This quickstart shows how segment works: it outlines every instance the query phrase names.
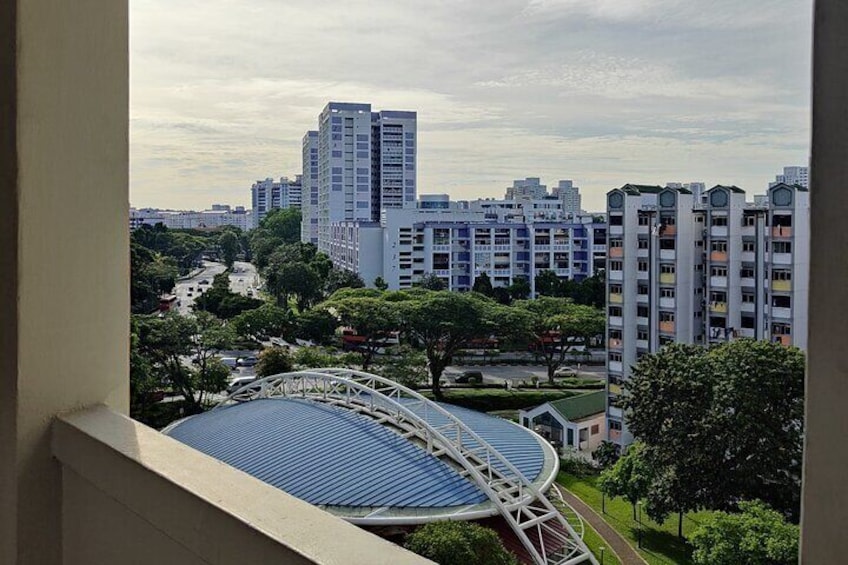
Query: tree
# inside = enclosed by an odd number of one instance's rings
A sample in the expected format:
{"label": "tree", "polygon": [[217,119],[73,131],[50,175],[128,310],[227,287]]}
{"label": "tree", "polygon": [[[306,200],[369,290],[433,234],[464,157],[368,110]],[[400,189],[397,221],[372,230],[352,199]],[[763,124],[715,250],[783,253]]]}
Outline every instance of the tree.
{"label": "tree", "polygon": [[531,292],[531,288],[529,282],[525,276],[518,276],[513,279],[513,283],[508,288],[511,300],[525,300],[529,298]]}
{"label": "tree", "polygon": [[379,369],[379,374],[404,386],[415,388],[420,384],[426,382],[428,374],[427,365],[427,359],[424,353],[407,345],[402,345],[393,348],[387,356],[382,359]]}
{"label": "tree", "polygon": [[441,398],[440,378],[445,368],[451,364],[453,356],[472,339],[489,337],[496,328],[506,326],[499,323],[505,315],[504,309],[485,297],[472,293],[455,293],[447,291],[430,291],[418,289],[414,292],[400,292],[397,296],[386,299],[398,299],[399,313],[403,328],[413,340],[424,348],[432,381],[432,389],[435,396]]}
{"label": "tree", "polygon": [[293,365],[293,361],[287,350],[281,347],[271,347],[263,350],[259,356],[259,361],[256,367],[256,374],[260,377],[266,377],[292,371]]}
{"label": "tree", "polygon": [[229,288],[230,282],[228,272],[216,275],[210,288],[195,300],[193,307],[195,311],[205,311],[223,319],[230,319],[246,311],[258,308],[265,303],[261,300],[248,297],[231,292]]}
{"label": "tree", "polygon": [[295,321],[295,335],[299,338],[312,341],[319,344],[330,344],[334,338],[338,323],[336,316],[335,316],[323,308],[314,308],[298,314]]}
{"label": "tree", "polygon": [[507,306],[512,303],[512,298],[509,289],[506,287],[499,286],[492,289],[492,298],[500,304]]}
{"label": "tree", "polygon": [[[232,341],[232,333],[218,319],[206,312],[199,312],[192,318],[173,313],[166,314],[162,319],[157,316],[135,316],[138,341],[138,354],[143,355],[163,386],[166,382],[183,396],[191,411],[195,413],[204,409],[208,395],[225,389],[230,372],[215,356],[216,352],[229,346]],[[196,368],[185,365],[182,358],[191,356],[196,362]]]}
{"label": "tree", "polygon": [[692,536],[690,541],[694,549],[692,557],[695,565],[734,565],[743,563],[749,565],[794,565],[798,563],[799,536],[799,527],[786,522],[783,516],[760,501],[744,501],[739,503],[740,513],[716,512],[706,518]]}
{"label": "tree", "polygon": [[536,296],[542,296],[559,297],[563,296],[561,288],[561,280],[552,270],[543,270],[536,275],[535,280]]}
{"label": "tree", "polygon": [[605,320],[603,312],[593,307],[575,304],[567,299],[548,297],[540,297],[534,300],[517,301],[516,307],[528,314],[529,322],[526,326],[526,331],[536,347],[536,351],[546,365],[549,382],[553,383],[556,370],[565,363],[566,355],[577,346],[588,347],[591,338],[604,332]]}
{"label": "tree", "polygon": [[598,486],[603,493],[611,497],[623,497],[631,503],[633,511],[633,518],[636,519],[636,503],[647,496],[650,485],[653,479],[653,472],[645,458],[643,445],[637,442],[630,446],[626,453],[610,468],[602,472]]}
{"label": "tree", "polygon": [[601,468],[605,469],[609,468],[615,464],[619,458],[619,448],[614,443],[607,441],[602,441],[593,454],[593,457]]}
{"label": "tree", "polygon": [[447,521],[425,524],[408,536],[405,543],[406,548],[441,565],[518,565],[517,558],[505,549],[497,533],[490,529],[468,521]]}
{"label": "tree", "polygon": [[386,340],[392,332],[397,332],[400,324],[397,303],[388,302],[380,298],[364,298],[347,298],[332,300],[324,303],[324,307],[336,314],[341,325],[354,329],[359,340],[356,349],[361,357],[361,367],[366,372],[374,356],[379,350],[386,347]]}
{"label": "tree", "polygon": [[236,334],[244,339],[261,339],[267,336],[278,337],[290,333],[294,325],[294,317],[290,311],[272,304],[266,303],[257,308],[243,312],[232,319],[230,324]]}
{"label": "tree", "polygon": [[415,283],[415,286],[418,287],[429,290],[438,291],[447,290],[447,286],[443,279],[432,273],[425,273],[420,280]]}
{"label": "tree", "polygon": [[226,230],[218,237],[218,245],[223,261],[228,269],[232,267],[240,250],[240,243],[237,235],[230,230]]}
{"label": "tree", "polygon": [[326,280],[324,289],[326,295],[331,295],[338,290],[342,288],[364,288],[365,284],[359,274],[348,270],[332,267]]}
{"label": "tree", "polygon": [[488,297],[493,297],[493,287],[490,278],[486,272],[483,272],[475,278],[472,290]]}
{"label": "tree", "polygon": [[800,467],[802,459],[804,357],[799,350],[768,342],[740,339],[709,348],[700,346],[676,344],[667,346],[657,353],[643,357],[634,369],[621,402],[627,413],[629,429],[645,444],[645,457],[656,474],[647,497],[646,509],[653,519],[662,520],[671,512],[681,513],[698,508],[731,509],[738,500],[761,499],[794,519],[798,517],[800,501]]}
{"label": "tree", "polygon": [[388,284],[381,276],[377,276],[374,281],[373,284],[376,289],[382,291],[384,291],[388,289]]}
{"label": "tree", "polygon": [[300,241],[302,216],[300,209],[297,208],[273,209],[260,221],[259,228],[267,231],[269,235],[280,240],[280,244],[297,243]]}
{"label": "tree", "polygon": [[265,272],[267,289],[276,297],[278,306],[287,306],[289,297],[294,297],[299,311],[304,311],[322,296],[322,287],[321,280],[317,272],[309,264],[302,262],[278,262],[276,253],[271,257],[271,261]]}

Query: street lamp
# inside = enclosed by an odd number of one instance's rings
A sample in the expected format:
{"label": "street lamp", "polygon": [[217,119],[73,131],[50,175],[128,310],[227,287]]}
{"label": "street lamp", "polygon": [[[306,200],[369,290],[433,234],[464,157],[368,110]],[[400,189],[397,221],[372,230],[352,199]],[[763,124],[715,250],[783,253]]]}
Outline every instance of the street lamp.
{"label": "street lamp", "polygon": [[637,514],[638,528],[637,532],[638,534],[638,546],[641,550],[642,546],[642,529],[641,512],[642,502],[638,500],[637,505]]}
{"label": "street lamp", "polygon": [[600,565],[604,565],[604,560],[605,548],[606,547],[602,546],[598,549],[600,549]]}
{"label": "street lamp", "polygon": [[604,491],[600,491],[602,492],[602,513],[606,514],[605,509],[605,493]]}

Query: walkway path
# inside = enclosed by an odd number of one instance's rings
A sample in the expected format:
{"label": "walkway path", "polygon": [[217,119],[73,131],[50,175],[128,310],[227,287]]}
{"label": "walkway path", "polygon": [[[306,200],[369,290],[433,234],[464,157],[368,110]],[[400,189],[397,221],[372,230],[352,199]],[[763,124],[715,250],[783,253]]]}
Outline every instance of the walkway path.
{"label": "walkway path", "polygon": [[626,540],[599,515],[578,497],[559,484],[553,484],[554,488],[559,492],[560,497],[576,511],[603,539],[617,556],[622,565],[647,565],[647,563]]}

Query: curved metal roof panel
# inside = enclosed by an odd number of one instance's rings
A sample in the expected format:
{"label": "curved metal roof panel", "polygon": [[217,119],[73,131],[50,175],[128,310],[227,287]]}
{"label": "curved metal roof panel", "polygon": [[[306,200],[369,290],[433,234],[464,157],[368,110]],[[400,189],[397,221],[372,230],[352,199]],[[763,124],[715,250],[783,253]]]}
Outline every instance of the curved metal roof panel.
{"label": "curved metal roof panel", "polygon": [[[344,409],[313,401],[288,397],[254,400],[221,408],[186,419],[169,428],[168,435],[312,504],[337,507],[446,508],[484,503],[488,499],[471,480],[461,477],[456,469],[426,452],[423,448],[370,418]],[[499,451],[532,482],[540,475],[545,462],[544,450],[532,433],[510,422],[468,409],[443,404],[443,406]],[[434,425],[447,422],[443,415],[429,413],[426,418]]]}

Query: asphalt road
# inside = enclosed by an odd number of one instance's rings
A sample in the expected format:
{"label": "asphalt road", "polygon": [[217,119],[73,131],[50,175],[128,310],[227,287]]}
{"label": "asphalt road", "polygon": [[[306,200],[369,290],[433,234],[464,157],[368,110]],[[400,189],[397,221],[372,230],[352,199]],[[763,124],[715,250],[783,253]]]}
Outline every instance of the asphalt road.
{"label": "asphalt road", "polygon": [[[450,374],[459,374],[465,371],[481,371],[485,383],[502,384],[507,381],[512,381],[515,385],[522,380],[529,384],[534,376],[543,381],[548,378],[545,366],[535,365],[519,365],[511,366],[483,365],[477,366],[469,365],[451,366],[446,369],[446,373],[450,378]],[[606,375],[604,366],[589,366],[581,365],[577,376],[584,378],[591,378],[604,379]],[[572,366],[575,370],[578,366]]]}
{"label": "asphalt road", "polygon": [[[221,263],[204,261],[203,270],[190,278],[178,281],[176,285],[176,295],[180,303],[179,310],[180,314],[186,315],[191,313],[191,306],[199,295],[209,289],[215,276],[225,271],[225,266]],[[234,272],[230,274],[230,288],[233,292],[249,296],[255,294],[256,287],[261,283],[254,265],[244,262],[235,262],[234,267]],[[200,284],[205,280],[209,284]]]}

